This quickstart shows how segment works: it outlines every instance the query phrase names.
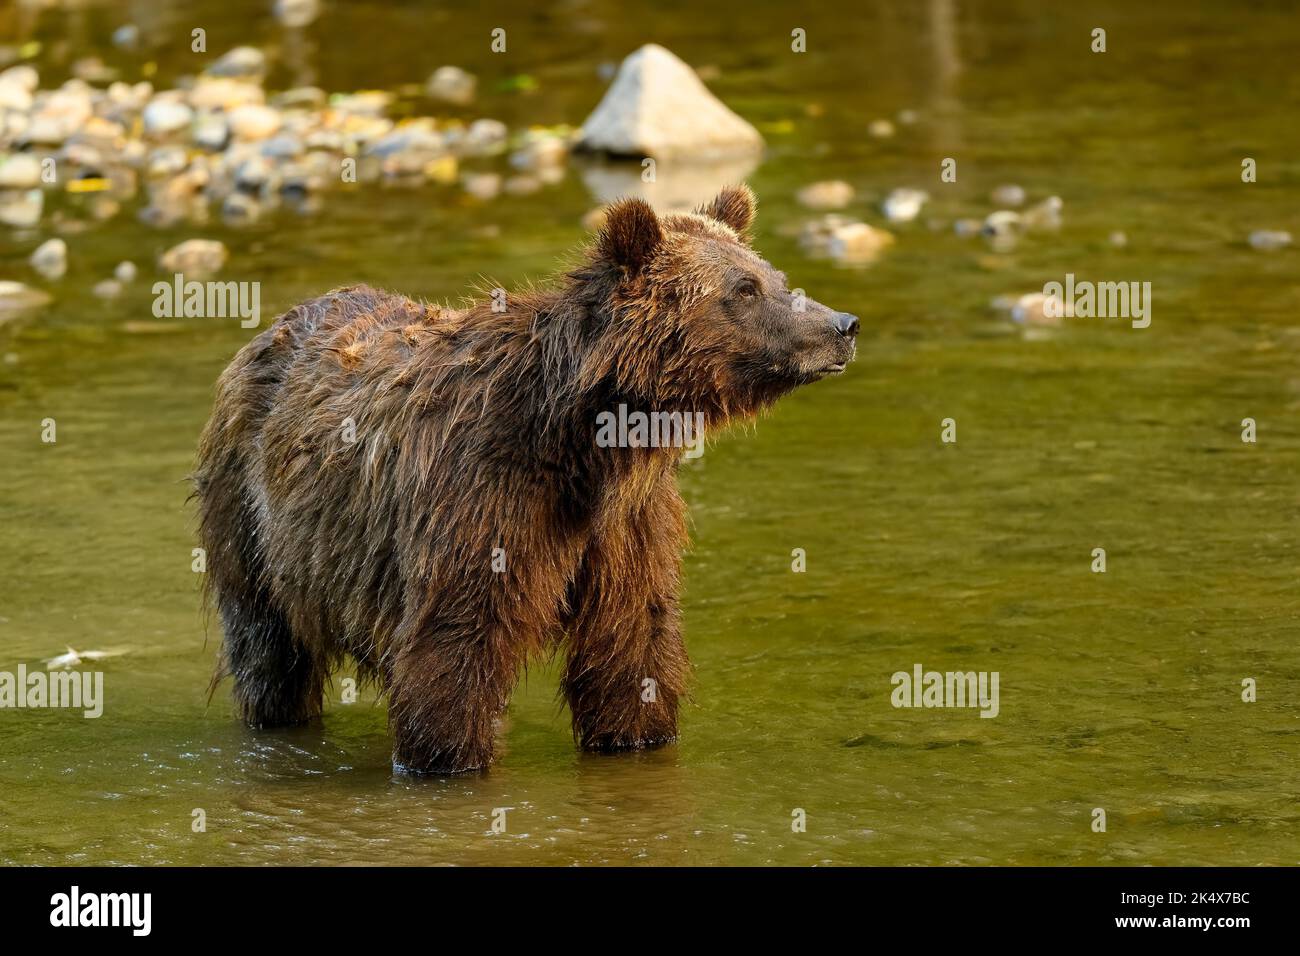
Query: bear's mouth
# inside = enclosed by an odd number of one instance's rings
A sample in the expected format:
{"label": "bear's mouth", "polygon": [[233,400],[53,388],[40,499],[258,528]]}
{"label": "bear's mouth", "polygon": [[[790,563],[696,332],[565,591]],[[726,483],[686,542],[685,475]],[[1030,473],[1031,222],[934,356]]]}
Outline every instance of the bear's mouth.
{"label": "bear's mouth", "polygon": [[819,369],[817,373],[820,376],[841,374],[845,371],[846,363],[833,363]]}

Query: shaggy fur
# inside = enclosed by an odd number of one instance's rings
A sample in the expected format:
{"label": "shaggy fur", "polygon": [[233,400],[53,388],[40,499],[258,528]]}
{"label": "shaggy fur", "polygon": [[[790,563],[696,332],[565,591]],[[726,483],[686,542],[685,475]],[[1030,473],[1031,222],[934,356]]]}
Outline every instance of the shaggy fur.
{"label": "shaggy fur", "polygon": [[563,686],[580,746],[598,751],[637,748],[674,740],[688,669],[678,611],[680,553],[686,542],[684,507],[675,480],[680,448],[600,448],[595,441],[598,413],[618,408],[703,414],[708,431],[755,413],[795,386],[841,369],[852,356],[857,323],[810,300],[802,311],[780,276],[742,238],[754,215],[753,196],[735,186],[699,213],[660,218],[639,199],[616,202],[584,262],[551,289],[509,296],[502,312],[488,300],[461,310],[444,309],[362,286],[339,289],[292,309],[243,348],[220,378],[214,410],[200,443],[195,477],[210,591],[225,630],[220,677],[230,675],[242,719],[258,728],[297,723],[319,715],[327,676],[346,656],[387,691],[396,765],[416,772],[454,772],[486,767],[493,757],[494,726],[526,661],[568,640]]}

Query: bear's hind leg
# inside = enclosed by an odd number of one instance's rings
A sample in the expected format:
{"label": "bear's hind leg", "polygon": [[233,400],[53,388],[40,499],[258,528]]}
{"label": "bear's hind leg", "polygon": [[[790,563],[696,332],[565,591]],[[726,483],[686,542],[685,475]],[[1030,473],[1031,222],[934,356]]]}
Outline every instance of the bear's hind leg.
{"label": "bear's hind leg", "polygon": [[295,640],[284,617],[270,602],[266,595],[258,595],[250,599],[235,599],[224,596],[218,601],[224,633],[222,670],[217,674],[232,676],[234,684],[233,696],[241,718],[251,727],[266,728],[304,723],[320,715],[326,670],[308,649]]}

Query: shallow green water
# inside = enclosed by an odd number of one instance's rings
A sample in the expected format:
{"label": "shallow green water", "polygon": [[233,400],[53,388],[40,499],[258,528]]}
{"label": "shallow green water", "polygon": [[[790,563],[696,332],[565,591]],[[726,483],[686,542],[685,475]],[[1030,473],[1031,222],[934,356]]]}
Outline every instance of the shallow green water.
{"label": "shallow green water", "polygon": [[[1255,252],[1243,240],[1252,228],[1300,229],[1300,79],[1294,70],[1296,13],[1288,6],[1102,4],[1041,17],[1032,3],[894,4],[863,14],[755,12],[749,3],[705,22],[694,4],[563,3],[548,13],[427,14],[416,5],[347,4],[293,37],[245,0],[154,7],[160,81],[195,67],[184,47],[192,22],[207,26],[213,52],[246,41],[279,51],[272,87],[311,79],[330,89],[399,86],[453,61],[481,75],[483,112],[511,122],[580,122],[600,94],[595,67],[653,38],[696,65],[716,64],[715,92],[768,131],[769,157],[750,179],[762,202],[757,246],[813,296],[864,318],[859,358],[846,375],[792,395],[750,433],[729,436],[682,474],[696,541],[686,564],[685,627],[697,673],[678,745],[646,754],[599,758],[574,751],[553,668],[537,664],[511,703],[501,762],[486,776],[419,781],[391,776],[383,704],[330,702],[321,726],[258,735],[235,723],[225,687],[205,698],[218,636],[199,613],[186,475],[217,373],[250,334],[235,323],[195,319],[154,335],[123,330],[149,316],[148,282],[107,306],[84,292],[125,256],[141,262],[190,234],[223,238],[233,251],[227,278],[260,279],[267,315],[332,286],[360,280],[434,299],[455,298],[481,273],[508,285],[552,271],[557,255],[579,244],[590,197],[576,174],[541,194],[470,207],[450,188],[333,193],[315,219],[279,214],[244,232],[211,227],[154,232],[127,216],[68,239],[73,263],[50,310],[0,330],[0,516],[0,671],[77,647],[128,651],[104,662],[107,702],[98,721],[66,711],[0,710],[0,862],[19,863],[1297,864],[1300,860],[1297,592],[1300,450],[1296,251]],[[792,195],[804,183],[839,176],[860,190],[849,213],[880,224],[874,203],[896,185],[921,185],[935,198],[875,267],[844,271],[806,257],[789,233],[805,216]],[[1065,275],[1153,282],[1152,327],[1082,318],[1034,341],[987,309],[995,295],[1033,291]],[[1065,226],[1001,255],[924,222],[987,214],[989,189],[1006,180],[1065,199]],[[930,669],[999,671],[1001,714],[892,708],[890,675],[919,663]],[[129,69],[138,62],[105,42],[133,5],[108,3],[78,16],[0,17],[0,44],[42,38],[52,81],[62,41]],[[22,259],[40,237],[0,236],[3,276],[31,280]],[[921,117],[889,141],[868,138],[866,124],[908,107]],[[511,29],[512,62],[493,60],[484,37],[497,24]],[[492,91],[496,80],[520,72],[537,78],[534,95]],[[809,54],[788,53],[791,26],[808,29]],[[1110,53],[1088,53],[1091,27],[1107,27]],[[942,157],[959,157],[958,183],[937,182]],[[1239,182],[1241,157],[1258,159],[1260,183]],[[958,421],[957,444],[939,443],[940,420]],[[1259,443],[1241,443],[1242,418],[1259,421]],[[40,443],[43,418],[58,420],[58,444]],[[1089,573],[1094,547],[1108,551],[1107,574]],[[791,549],[807,550],[807,573],[790,572]],[[489,833],[497,807],[508,807],[506,834]],[[1258,680],[1258,703],[1240,701],[1245,677]],[[1094,807],[1108,811],[1107,833],[1090,831]],[[791,832],[793,809],[807,811],[807,833]],[[207,833],[191,832],[193,809],[206,811]]]}

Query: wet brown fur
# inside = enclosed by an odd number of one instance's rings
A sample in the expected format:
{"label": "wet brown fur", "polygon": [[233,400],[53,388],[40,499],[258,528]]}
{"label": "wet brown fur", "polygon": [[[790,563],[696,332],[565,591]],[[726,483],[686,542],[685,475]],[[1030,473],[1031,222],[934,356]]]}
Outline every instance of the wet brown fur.
{"label": "wet brown fur", "polygon": [[[487,767],[493,756],[494,726],[526,661],[568,642],[562,687],[580,746],[597,750],[633,749],[673,740],[689,669],[679,618],[680,554],[688,538],[675,478],[680,448],[599,448],[594,440],[598,413],[618,407],[703,413],[708,431],[754,413],[811,375],[753,350],[737,355],[736,337],[711,316],[737,268],[777,276],[742,239],[755,209],[747,188],[730,188],[699,214],[660,218],[637,199],[616,203],[595,246],[555,288],[508,296],[506,311],[494,311],[490,300],[452,311],[362,286],[339,289],[293,308],[243,348],[220,378],[214,410],[201,439],[195,476],[209,592],[221,616],[225,639],[218,678],[231,675],[240,716],[259,728],[296,723],[318,716],[328,675],[347,657],[387,692],[397,765],[416,771],[451,772]],[[504,549],[505,571],[492,567],[496,548]]]}

